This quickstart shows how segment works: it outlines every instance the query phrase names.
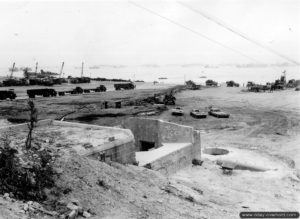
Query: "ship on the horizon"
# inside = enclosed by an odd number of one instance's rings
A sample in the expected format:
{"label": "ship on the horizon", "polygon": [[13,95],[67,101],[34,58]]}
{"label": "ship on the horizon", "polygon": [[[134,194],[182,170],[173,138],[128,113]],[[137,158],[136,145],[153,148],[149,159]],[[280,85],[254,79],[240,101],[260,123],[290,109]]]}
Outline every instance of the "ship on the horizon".
{"label": "ship on the horizon", "polygon": [[208,78],[205,76],[201,76],[198,78]]}
{"label": "ship on the horizon", "polygon": [[164,80],[169,78],[166,77],[162,77],[158,78],[160,80]]}

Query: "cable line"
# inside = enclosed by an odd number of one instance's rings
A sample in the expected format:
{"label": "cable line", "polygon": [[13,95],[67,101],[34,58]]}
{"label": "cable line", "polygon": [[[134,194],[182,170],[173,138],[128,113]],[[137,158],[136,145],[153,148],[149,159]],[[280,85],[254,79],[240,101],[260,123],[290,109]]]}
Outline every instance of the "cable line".
{"label": "cable line", "polygon": [[146,11],[159,17],[173,24],[191,32],[214,43],[219,45],[220,46],[232,51],[249,59],[258,63],[262,63],[261,62],[249,56],[242,53],[241,52],[223,44],[222,43],[208,37],[197,31],[193,30],[193,29],[186,26],[182,24],[172,20],[153,11],[140,5],[135,3],[135,2],[130,1],[128,2],[135,6]]}
{"label": "cable line", "polygon": [[292,63],[298,65],[300,65],[300,63],[297,61],[285,55],[280,53],[258,41],[254,39],[253,39],[240,31],[232,27],[225,23],[221,20],[201,10],[193,8],[192,7],[181,2],[176,2],[179,4],[187,8],[213,22],[235,34],[241,37],[246,40],[251,42],[262,48],[267,50],[272,53]]}

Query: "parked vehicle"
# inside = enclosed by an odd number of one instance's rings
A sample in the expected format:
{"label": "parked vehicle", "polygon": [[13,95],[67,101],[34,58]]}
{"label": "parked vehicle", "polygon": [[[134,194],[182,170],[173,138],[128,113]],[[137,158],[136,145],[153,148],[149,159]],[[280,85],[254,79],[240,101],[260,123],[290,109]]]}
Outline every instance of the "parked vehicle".
{"label": "parked vehicle", "polygon": [[206,118],[207,117],[207,113],[206,112],[202,112],[198,109],[192,109],[190,113],[191,116],[195,118]]}
{"label": "parked vehicle", "polygon": [[104,85],[101,85],[95,89],[95,92],[106,92],[107,89],[106,88]]}
{"label": "parked vehicle", "polygon": [[226,83],[228,88],[229,87],[239,87],[239,84],[231,80],[232,81],[227,81]]}
{"label": "parked vehicle", "polygon": [[57,95],[57,93],[54,89],[50,89],[47,88],[43,89],[33,89],[27,90],[27,94],[29,97],[30,98],[35,98],[35,96],[40,96],[47,97],[52,96],[52,97]]}
{"label": "parked vehicle", "polygon": [[185,82],[188,89],[193,90],[200,90],[201,89],[201,85],[197,85],[196,83],[191,80]]}
{"label": "parked vehicle", "polygon": [[80,87],[77,87],[71,91],[71,94],[82,94],[84,90]]}
{"label": "parked vehicle", "polygon": [[171,110],[172,115],[178,116],[182,116],[184,113],[183,109],[180,107],[175,107],[175,108]]}
{"label": "parked vehicle", "polygon": [[135,87],[136,86],[132,83],[122,83],[118,84],[114,84],[115,90],[119,90],[124,89],[125,90],[134,89]]}
{"label": "parked vehicle", "polygon": [[206,86],[218,86],[218,83],[214,81],[209,79],[209,80],[206,81]]}
{"label": "parked vehicle", "polygon": [[230,114],[222,111],[220,109],[212,107],[210,107],[209,110],[208,114],[215,117],[220,118],[229,118]]}
{"label": "parked vehicle", "polygon": [[16,94],[15,94],[14,90],[1,90],[0,93],[0,100],[3,100],[8,99],[12,100],[16,98]]}

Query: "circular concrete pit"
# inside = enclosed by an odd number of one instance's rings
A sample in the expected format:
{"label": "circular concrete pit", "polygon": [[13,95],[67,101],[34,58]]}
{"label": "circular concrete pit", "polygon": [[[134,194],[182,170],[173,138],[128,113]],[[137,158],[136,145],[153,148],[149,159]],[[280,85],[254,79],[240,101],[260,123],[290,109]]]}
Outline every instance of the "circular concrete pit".
{"label": "circular concrete pit", "polygon": [[238,174],[246,174],[255,173],[255,176],[262,174],[266,177],[266,174],[271,177],[280,177],[284,175],[288,174],[287,165],[281,160],[273,156],[259,152],[260,151],[253,151],[245,149],[232,148],[226,147],[226,149],[220,148],[208,148],[203,149],[202,154],[202,159],[207,159],[213,161],[218,165],[225,168],[228,167],[237,171],[242,171]]}
{"label": "circular concrete pit", "polygon": [[225,155],[229,153],[229,151],[225,149],[219,148],[205,148],[203,151],[203,153],[216,156],[217,155]]}

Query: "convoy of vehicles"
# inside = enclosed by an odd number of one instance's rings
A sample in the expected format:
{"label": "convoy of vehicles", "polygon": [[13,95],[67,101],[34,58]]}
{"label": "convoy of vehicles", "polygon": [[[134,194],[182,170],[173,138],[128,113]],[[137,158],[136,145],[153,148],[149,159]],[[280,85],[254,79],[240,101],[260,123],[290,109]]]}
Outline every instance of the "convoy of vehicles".
{"label": "convoy of vehicles", "polygon": [[51,96],[53,97],[58,95],[59,96],[64,96],[67,94],[77,94],[90,93],[91,91],[98,92],[104,92],[106,91],[106,87],[103,85],[101,85],[95,89],[82,89],[81,87],[77,87],[72,90],[68,91],[61,91],[57,92],[53,89],[44,88],[42,89],[31,89],[27,90],[27,94],[29,97],[30,98],[35,98],[36,96],[40,96],[47,97]]}
{"label": "convoy of vehicles", "polygon": [[[220,109],[213,107],[209,107],[209,109],[208,114],[215,117],[220,118],[229,118],[230,114],[222,111]],[[192,109],[190,113],[190,117],[191,116],[195,118],[207,118],[207,113],[203,111],[200,111],[200,109]],[[176,107],[172,109],[171,110],[171,114],[175,116],[180,116],[184,115],[184,110],[180,107]]]}

